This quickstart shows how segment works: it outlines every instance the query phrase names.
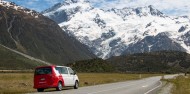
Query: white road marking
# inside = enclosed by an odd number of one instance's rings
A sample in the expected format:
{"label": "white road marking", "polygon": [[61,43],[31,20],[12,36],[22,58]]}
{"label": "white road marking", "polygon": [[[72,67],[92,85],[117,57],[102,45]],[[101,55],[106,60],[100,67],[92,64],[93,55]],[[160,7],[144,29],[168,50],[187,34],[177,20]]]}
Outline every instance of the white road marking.
{"label": "white road marking", "polygon": [[141,86],[143,87],[147,87],[147,85],[143,85],[145,86]]}
{"label": "white road marking", "polygon": [[162,82],[160,81],[159,80],[160,84],[160,85],[150,90],[143,94],[147,94],[158,88],[162,85]]}

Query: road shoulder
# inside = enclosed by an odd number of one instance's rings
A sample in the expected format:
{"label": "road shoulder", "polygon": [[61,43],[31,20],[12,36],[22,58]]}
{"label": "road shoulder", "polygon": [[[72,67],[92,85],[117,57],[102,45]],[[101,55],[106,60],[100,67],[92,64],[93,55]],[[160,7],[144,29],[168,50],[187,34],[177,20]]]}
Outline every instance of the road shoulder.
{"label": "road shoulder", "polygon": [[171,94],[171,91],[173,87],[173,84],[165,81],[162,81],[162,88],[161,86],[160,91],[159,89],[157,94]]}

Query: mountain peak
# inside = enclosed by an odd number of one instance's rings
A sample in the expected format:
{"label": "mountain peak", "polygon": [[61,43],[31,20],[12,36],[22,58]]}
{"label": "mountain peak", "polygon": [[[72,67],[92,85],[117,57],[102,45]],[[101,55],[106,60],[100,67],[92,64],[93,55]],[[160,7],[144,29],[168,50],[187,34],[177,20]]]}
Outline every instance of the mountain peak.
{"label": "mountain peak", "polygon": [[154,16],[165,17],[165,15],[153,6],[151,5],[143,7],[132,8],[130,7],[125,7],[121,9],[111,8],[113,9],[107,11],[112,11],[118,15],[125,19],[126,18],[129,16],[134,16],[135,15],[140,17],[145,16]]}
{"label": "mountain peak", "polygon": [[161,12],[155,8],[154,7],[153,5],[149,5],[148,7],[150,10],[151,15],[153,15],[163,17],[164,16],[162,12]]}
{"label": "mountain peak", "polygon": [[88,2],[85,0],[65,0],[64,3],[73,3],[84,2]]}
{"label": "mountain peak", "polygon": [[[85,0],[66,0],[61,3],[56,4],[52,7],[42,12],[42,14],[49,17],[50,18],[51,18],[58,23],[70,20],[73,16],[75,14],[79,12],[91,10],[89,9],[93,9],[92,8],[89,2]],[[53,17],[59,17],[58,19]],[[63,20],[60,20],[61,19]]]}
{"label": "mountain peak", "polygon": [[[74,6],[72,5],[80,4],[79,8],[75,6],[76,7],[62,9],[62,11],[56,10],[56,12],[49,12],[52,14],[48,17],[57,22],[62,29],[71,36],[75,37],[77,39],[82,43],[88,46],[93,52],[95,54],[99,57],[104,59],[108,58],[112,56],[117,56],[122,55],[126,52],[128,54],[136,52],[136,53],[140,53],[148,51],[167,50],[177,50],[184,51],[184,49],[190,52],[190,48],[188,39],[190,39],[187,33],[184,37],[180,37],[189,31],[190,31],[190,28],[184,26],[190,26],[189,19],[187,18],[181,18],[175,19],[171,16],[166,16],[152,5],[141,7],[134,8],[126,7],[121,9],[113,8],[109,10],[103,10],[99,8],[93,8],[89,9],[89,7],[85,7],[87,3],[74,3],[66,6]],[[183,40],[187,40],[184,44]]]}
{"label": "mountain peak", "polygon": [[151,14],[153,16],[158,16],[163,17],[164,16],[162,12],[161,12],[152,5],[148,5],[150,6],[143,7],[139,7],[135,9],[136,14],[140,16],[148,16],[146,15]]}
{"label": "mountain peak", "polygon": [[89,1],[83,0],[66,0],[60,3],[55,4],[55,5],[50,8],[43,11],[42,14],[44,14],[50,12],[59,10],[60,8],[63,9],[63,7],[68,9],[69,8],[80,6],[87,4],[90,6],[89,3]]}
{"label": "mountain peak", "polygon": [[4,1],[0,0],[0,6],[2,6],[8,9],[11,8],[15,10],[23,12],[36,18],[38,18],[41,14],[33,10],[28,9],[21,6],[16,5],[14,2],[12,2]]}
{"label": "mountain peak", "polygon": [[23,8],[23,7],[17,5],[13,2],[3,1],[0,0],[0,5],[6,7],[14,7],[15,9],[20,8],[24,9]]}

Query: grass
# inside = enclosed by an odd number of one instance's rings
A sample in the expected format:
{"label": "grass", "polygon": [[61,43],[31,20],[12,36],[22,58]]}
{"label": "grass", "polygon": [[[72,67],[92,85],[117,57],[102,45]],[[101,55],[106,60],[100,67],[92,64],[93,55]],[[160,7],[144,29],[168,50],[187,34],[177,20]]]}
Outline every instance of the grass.
{"label": "grass", "polygon": [[[21,93],[36,92],[35,88],[34,90],[33,87],[33,73],[0,73],[0,94],[16,94]],[[87,86],[100,84],[116,82],[122,81],[133,80],[140,79],[140,77],[142,78],[153,76],[157,76],[159,74],[143,74],[140,76],[140,74],[128,74],[110,73],[78,73],[78,74],[80,81],[80,86]]]}
{"label": "grass", "polygon": [[45,64],[31,60],[20,55],[8,50],[1,46],[0,47],[0,70],[30,70],[28,69],[32,70],[36,67],[38,66],[42,66],[45,65]]}
{"label": "grass", "polygon": [[174,84],[174,88],[173,86],[171,93],[174,94],[190,94],[190,75],[186,76],[181,75],[179,76],[174,79],[167,79],[166,81]]}
{"label": "grass", "polygon": [[13,94],[17,93],[15,94],[22,93],[31,92],[36,91],[32,88],[33,86],[33,74],[31,73],[0,73],[0,93],[3,94]]}

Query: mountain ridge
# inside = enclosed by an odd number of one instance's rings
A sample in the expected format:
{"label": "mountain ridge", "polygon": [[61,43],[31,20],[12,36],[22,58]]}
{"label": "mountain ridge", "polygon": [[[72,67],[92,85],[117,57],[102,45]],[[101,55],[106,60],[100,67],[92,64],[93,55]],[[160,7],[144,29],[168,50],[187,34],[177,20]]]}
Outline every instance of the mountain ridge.
{"label": "mountain ridge", "polygon": [[[40,14],[39,14],[37,18],[36,15],[32,15],[25,11],[25,8],[18,10],[14,7],[21,7],[10,2],[5,1],[7,2],[2,1],[5,3],[0,3],[0,34],[0,44],[23,53],[42,60],[47,61],[53,64],[61,65],[79,60],[89,59],[92,58],[96,57],[89,49],[88,47],[82,44],[76,40],[76,39],[64,32],[62,32],[62,29],[52,20]],[[27,11],[31,11],[33,10],[29,10]]]}
{"label": "mountain ridge", "polygon": [[156,51],[152,52],[138,53],[128,55],[118,56],[113,57],[106,60],[108,62],[115,65],[116,69],[123,72],[131,72],[131,73],[135,72],[139,73],[137,72],[156,72],[161,73],[159,72],[166,73],[176,73],[183,72],[185,73],[190,72],[190,54],[186,53],[187,52],[172,51],[168,51],[164,50],[166,51]]}
{"label": "mountain ridge", "polygon": [[[185,52],[190,53],[190,48],[189,43],[190,43],[188,35],[190,31],[190,21],[189,17],[180,16],[178,17],[171,16],[167,16],[152,6],[152,5],[144,7],[131,8],[115,9],[105,10],[93,7],[89,2],[84,3],[78,2],[74,2],[76,3],[72,3],[59,7],[65,7],[65,9],[54,10],[54,11],[44,13],[44,15],[48,17],[57,22],[62,29],[71,36],[75,37],[78,40],[82,43],[88,46],[91,50],[97,56],[101,58],[106,59],[112,56],[117,56],[125,54],[130,54],[130,50],[140,49],[136,52],[140,53],[149,51],[146,48],[151,48],[150,51],[155,51],[151,49],[158,49],[150,47],[159,47],[160,45],[164,45],[157,50],[164,50],[169,49],[167,50],[181,51]],[[151,41],[145,42],[144,38],[149,37],[155,38],[157,36],[155,40],[158,40],[151,43]],[[164,44],[165,40],[161,40],[157,43],[163,33],[165,33],[164,38],[170,43]],[[135,47],[135,44],[141,42],[142,44]],[[142,43],[146,43],[146,47],[139,48],[139,47],[145,45]],[[169,44],[173,44],[174,43],[172,50]],[[67,7],[71,5],[73,7]],[[70,19],[64,19],[68,17]],[[69,13],[72,12],[72,14]]]}

